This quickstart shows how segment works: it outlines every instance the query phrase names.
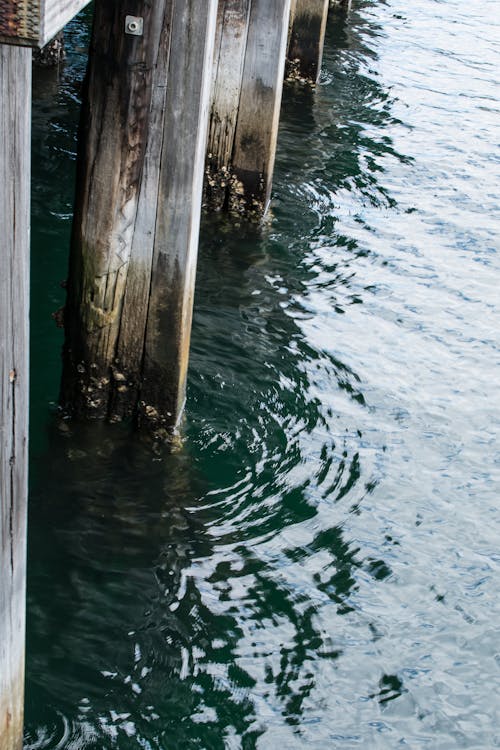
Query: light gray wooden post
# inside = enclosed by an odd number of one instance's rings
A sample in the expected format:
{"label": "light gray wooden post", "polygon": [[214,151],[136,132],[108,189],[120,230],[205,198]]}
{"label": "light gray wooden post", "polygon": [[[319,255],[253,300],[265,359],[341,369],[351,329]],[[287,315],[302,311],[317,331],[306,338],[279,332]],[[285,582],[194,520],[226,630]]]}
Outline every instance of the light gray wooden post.
{"label": "light gray wooden post", "polygon": [[88,84],[80,133],[79,171],[69,278],[62,398],[63,405],[81,416],[115,419],[136,415],[159,435],[177,424],[184,400],[194,287],[217,6],[217,0],[157,0],[139,0],[133,5],[143,27],[139,35],[125,28],[130,5],[126,0],[98,0],[90,53]]}
{"label": "light gray wooden post", "polygon": [[27,467],[29,373],[28,356],[30,183],[31,71],[31,49],[12,47],[0,44],[0,224],[2,231],[0,246],[0,749],[5,750],[18,750],[22,747],[25,635]]}
{"label": "light gray wooden post", "polygon": [[294,0],[294,13],[288,48],[287,73],[288,77],[303,79],[316,83],[320,72],[329,6],[329,0]]}
{"label": "light gray wooden post", "polygon": [[159,180],[158,203],[141,389],[140,416],[159,435],[177,424],[181,415],[185,399],[198,247],[205,156],[216,26],[217,0],[176,0],[172,22],[172,45],[170,53],[163,142]]}
{"label": "light gray wooden post", "polygon": [[276,149],[290,13],[291,0],[221,0],[218,23],[218,45],[216,49],[209,138],[207,148],[206,200],[209,207],[219,208],[224,207],[234,211],[261,216],[267,208],[269,202]]}

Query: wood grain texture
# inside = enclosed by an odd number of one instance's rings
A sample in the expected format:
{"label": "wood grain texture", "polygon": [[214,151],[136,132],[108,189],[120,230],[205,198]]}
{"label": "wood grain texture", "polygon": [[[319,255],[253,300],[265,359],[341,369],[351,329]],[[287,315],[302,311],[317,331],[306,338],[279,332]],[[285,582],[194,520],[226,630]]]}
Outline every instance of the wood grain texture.
{"label": "wood grain texture", "polygon": [[[68,410],[86,417],[104,418],[109,416],[110,400],[115,381],[119,388],[126,387],[116,359],[128,273],[141,195],[143,209],[150,207],[145,203],[151,160],[147,157],[153,123],[160,138],[161,124],[154,120],[153,106],[157,106],[157,65],[164,65],[159,59],[161,43],[165,43],[168,55],[169,41],[163,32],[172,6],[170,0],[160,0],[154,4],[146,0],[119,0],[114,3],[98,0],[96,4],[85,92],[80,126],[77,181],[66,314],[66,333],[61,401]],[[147,215],[139,218],[141,240],[146,236],[151,247],[156,213],[155,203]],[[144,36],[125,35],[124,20],[127,14],[144,17]],[[147,256],[148,248],[140,246],[139,255]],[[142,183],[146,173],[147,184],[144,192]],[[166,86],[166,78],[159,85]]]}
{"label": "wood grain texture", "polygon": [[320,73],[329,6],[329,0],[294,0],[294,10],[292,27],[289,41],[287,59],[287,76],[293,78],[302,78],[316,84]]}
{"label": "wood grain texture", "polygon": [[[78,175],[65,327],[66,333],[61,401],[66,410],[81,416],[117,420],[136,415],[139,398],[142,421],[160,430],[176,424],[184,399],[195,276],[217,6],[216,0],[200,3],[195,0],[138,0],[111,4],[97,0],[86,93],[79,138]],[[144,37],[126,36],[123,31],[124,14],[144,16]]]}
{"label": "wood grain texture", "polygon": [[153,68],[151,100],[146,147],[138,197],[137,210],[124,295],[113,373],[111,400],[109,418],[113,421],[135,416],[142,376],[142,367],[149,301],[154,247],[162,148],[165,135],[165,112],[172,23],[173,0],[169,0],[163,4],[163,19],[157,28],[157,36],[152,43],[156,51],[156,57]]}
{"label": "wood grain texture", "polygon": [[242,81],[240,104],[233,153],[233,170],[243,186],[245,199],[249,210],[264,213],[269,202],[276,149],[290,13],[290,0],[276,0],[272,3],[267,0],[252,0],[249,29]]}
{"label": "wood grain texture", "polygon": [[211,209],[219,210],[225,207],[230,196],[232,158],[240,98],[249,24],[251,0],[220,0],[218,9],[215,53],[212,78],[211,103],[207,149],[207,166],[205,184],[205,201]]}
{"label": "wood grain texture", "polygon": [[163,142],[156,227],[140,406],[142,416],[156,432],[175,426],[182,412],[185,396],[196,268],[204,166],[210,99],[211,76],[216,26],[217,0],[206,0],[202,5],[196,0],[174,0],[172,43],[169,65],[165,120],[166,137]]}
{"label": "wood grain texture", "polygon": [[20,750],[22,745],[25,611],[28,413],[29,371],[28,354],[30,178],[31,67],[31,50],[0,45],[0,224],[2,228],[2,240],[0,244],[0,553],[0,747],[4,750]]}

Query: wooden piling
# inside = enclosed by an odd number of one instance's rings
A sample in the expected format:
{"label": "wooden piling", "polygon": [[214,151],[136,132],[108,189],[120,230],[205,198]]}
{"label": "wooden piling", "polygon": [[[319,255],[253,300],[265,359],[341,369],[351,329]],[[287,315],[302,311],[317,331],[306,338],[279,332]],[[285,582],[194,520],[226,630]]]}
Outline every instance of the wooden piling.
{"label": "wooden piling", "polygon": [[329,5],[329,0],[293,0],[293,17],[289,39],[286,70],[287,78],[304,80],[316,83],[320,73]]}
{"label": "wooden piling", "polygon": [[159,209],[157,215],[139,409],[140,418],[147,421],[156,434],[176,425],[181,415],[185,399],[197,259],[202,194],[217,8],[217,0],[206,0],[200,5],[199,0],[176,1],[172,23],[172,38],[164,125],[165,137],[163,142],[158,197]]}
{"label": "wooden piling", "polygon": [[[63,407],[79,415],[117,420],[137,414],[157,431],[169,430],[177,423],[184,399],[195,273],[216,12],[216,0],[200,3],[195,0],[138,0],[96,1],[95,16],[79,140],[77,186],[68,293],[62,398]],[[126,19],[132,15],[142,26],[142,34],[127,33]]]}
{"label": "wooden piling", "polygon": [[3,231],[0,246],[0,587],[0,747],[4,750],[18,750],[22,747],[24,672],[27,480],[28,403],[29,374],[28,367],[29,267],[31,80],[31,49],[0,45],[0,225]]}
{"label": "wooden piling", "polygon": [[239,195],[231,171],[235,132],[238,115],[250,16],[251,0],[219,0],[212,83],[210,120],[207,147],[207,172],[205,186],[206,201],[211,209],[219,210],[230,206],[237,210]]}
{"label": "wooden piling", "polygon": [[226,208],[233,211],[261,216],[269,204],[276,148],[290,12],[290,0],[221,0],[218,17],[217,45],[215,58],[207,158],[205,193],[207,205],[215,209]]}

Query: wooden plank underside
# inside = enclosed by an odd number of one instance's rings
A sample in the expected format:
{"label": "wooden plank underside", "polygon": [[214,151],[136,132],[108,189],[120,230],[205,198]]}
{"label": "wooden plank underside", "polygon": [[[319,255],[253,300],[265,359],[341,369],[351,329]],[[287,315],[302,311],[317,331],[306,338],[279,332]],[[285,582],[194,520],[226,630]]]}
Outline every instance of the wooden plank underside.
{"label": "wooden plank underside", "polygon": [[23,46],[42,47],[47,43],[91,1],[89,0],[0,0],[0,43],[11,44],[17,46]]}
{"label": "wooden plank underside", "polygon": [[92,0],[42,0],[42,11],[40,27],[41,32],[40,35],[39,46],[43,46],[49,41]]}

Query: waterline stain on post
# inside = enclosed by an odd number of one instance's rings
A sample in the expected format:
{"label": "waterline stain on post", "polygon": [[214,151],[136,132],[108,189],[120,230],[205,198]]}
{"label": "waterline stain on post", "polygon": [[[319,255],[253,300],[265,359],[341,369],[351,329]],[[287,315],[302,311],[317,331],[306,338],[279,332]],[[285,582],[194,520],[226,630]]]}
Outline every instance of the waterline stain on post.
{"label": "waterline stain on post", "polygon": [[316,83],[320,73],[329,6],[329,0],[293,0],[293,10],[288,47],[286,74],[288,79],[306,81]]}
{"label": "waterline stain on post", "polygon": [[216,0],[204,3],[201,10],[194,1],[163,0],[153,5],[145,0],[135,3],[134,15],[143,19],[142,35],[124,33],[124,20],[131,8],[122,0],[112,5],[103,1],[97,2],[79,141],[78,172],[66,319],[66,333],[61,401],[64,408],[77,415],[117,421],[130,416],[138,417],[156,432],[169,432],[177,423],[184,400],[201,203],[212,56],[215,34]]}
{"label": "waterline stain on post", "polygon": [[290,0],[280,0],[270,3],[265,0],[227,0],[219,6],[218,25],[218,44],[215,58],[205,186],[205,202],[209,208],[217,210],[223,209],[259,218],[264,214],[269,203],[276,148],[290,12]]}

